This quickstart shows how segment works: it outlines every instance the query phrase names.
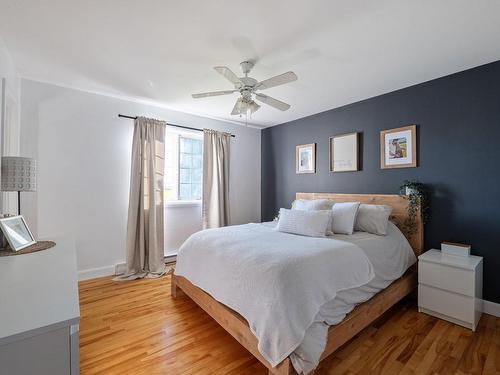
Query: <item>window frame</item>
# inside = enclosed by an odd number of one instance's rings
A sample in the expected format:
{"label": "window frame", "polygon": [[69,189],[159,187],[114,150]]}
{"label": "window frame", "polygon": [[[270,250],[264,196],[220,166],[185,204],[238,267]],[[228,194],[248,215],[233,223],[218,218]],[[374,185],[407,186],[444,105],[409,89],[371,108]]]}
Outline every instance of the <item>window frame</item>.
{"label": "window frame", "polygon": [[[203,137],[191,131],[179,131],[175,129],[168,129],[167,131],[174,135],[176,139],[176,146],[177,150],[172,150],[177,158],[177,163],[173,165],[176,175],[176,180],[173,185],[168,185],[175,188],[176,192],[175,196],[168,200],[166,198],[164,203],[166,207],[180,207],[199,206],[202,201],[202,191],[199,199],[181,199],[180,188],[181,188],[181,138],[190,139],[201,142],[201,158],[203,158]],[[191,171],[197,168],[182,168],[190,170],[190,179],[189,186],[194,185],[191,181]],[[201,171],[203,171],[203,161],[201,161]],[[201,190],[203,186],[203,180],[200,183]],[[195,153],[191,152],[185,154],[195,155]]]}

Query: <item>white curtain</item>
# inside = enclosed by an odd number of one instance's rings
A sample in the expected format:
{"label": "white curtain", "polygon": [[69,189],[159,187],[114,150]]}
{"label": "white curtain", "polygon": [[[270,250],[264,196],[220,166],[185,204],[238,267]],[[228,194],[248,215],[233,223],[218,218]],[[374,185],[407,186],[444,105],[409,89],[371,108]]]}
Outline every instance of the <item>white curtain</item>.
{"label": "white curtain", "polygon": [[202,211],[203,229],[222,227],[230,224],[229,191],[229,168],[230,134],[216,131],[208,129],[204,129],[203,162],[203,188]]}
{"label": "white curtain", "polygon": [[127,273],[117,279],[125,280],[146,277],[159,277],[165,273],[164,252],[164,167],[165,145],[165,122],[139,117],[135,120],[132,150],[131,175],[126,247]]}

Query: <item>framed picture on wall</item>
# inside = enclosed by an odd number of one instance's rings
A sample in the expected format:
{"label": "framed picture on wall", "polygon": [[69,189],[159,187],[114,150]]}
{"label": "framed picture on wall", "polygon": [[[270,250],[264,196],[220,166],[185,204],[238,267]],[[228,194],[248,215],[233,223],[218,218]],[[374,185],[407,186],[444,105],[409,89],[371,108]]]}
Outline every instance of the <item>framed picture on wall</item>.
{"label": "framed picture on wall", "polygon": [[416,129],[416,125],[410,125],[408,126],[380,131],[380,153],[381,169],[417,167],[417,161]]}
{"label": "framed picture on wall", "polygon": [[312,173],[316,173],[315,163],[316,165],[316,146],[315,142],[310,144],[298,145],[296,147],[296,174]]}
{"label": "framed picture on wall", "polygon": [[345,134],[334,136],[329,138],[329,168],[330,172],[342,172],[359,171],[359,135],[358,131],[353,133]]}

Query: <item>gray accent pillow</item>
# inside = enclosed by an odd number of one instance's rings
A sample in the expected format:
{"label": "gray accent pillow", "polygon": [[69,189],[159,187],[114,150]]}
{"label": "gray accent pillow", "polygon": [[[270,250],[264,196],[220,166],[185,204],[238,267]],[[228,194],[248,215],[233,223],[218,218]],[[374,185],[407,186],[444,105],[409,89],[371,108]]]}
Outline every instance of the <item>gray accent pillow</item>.
{"label": "gray accent pillow", "polygon": [[360,207],[360,202],[343,202],[339,203],[335,203],[332,208],[332,227],[333,233],[340,234],[345,234],[350,235],[353,233],[359,205]]}
{"label": "gray accent pillow", "polygon": [[392,207],[385,205],[361,204],[359,208],[357,217],[354,229],[357,231],[362,231],[379,235],[386,235],[389,218],[392,212]]}

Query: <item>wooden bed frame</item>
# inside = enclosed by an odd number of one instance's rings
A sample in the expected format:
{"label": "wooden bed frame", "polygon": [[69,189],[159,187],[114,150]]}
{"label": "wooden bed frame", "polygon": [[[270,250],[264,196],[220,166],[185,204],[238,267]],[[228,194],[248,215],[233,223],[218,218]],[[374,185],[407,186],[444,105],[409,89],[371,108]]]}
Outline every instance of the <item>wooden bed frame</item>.
{"label": "wooden bed frame", "polygon": [[[399,279],[367,301],[359,305],[338,324],[329,328],[326,347],[321,357],[321,361],[331,354],[378,318],[391,307],[414,290],[417,284],[417,273],[416,266],[413,266]],[[262,356],[258,350],[258,340],[251,332],[245,319],[237,313],[214,299],[208,294],[191,283],[185,278],[172,274],[171,293],[174,298],[182,292],[186,294],[213,318],[242,345],[267,367],[270,374],[281,375],[295,373],[289,357],[273,368]],[[357,202],[373,204],[384,204],[393,207],[391,219],[395,224],[401,227],[407,217],[407,211],[408,201],[406,197],[397,195],[349,194],[321,193],[296,193],[296,199],[329,199],[338,202]],[[423,249],[423,224],[419,215],[417,215],[416,226],[416,231],[408,240],[414,251],[416,256],[420,255]]]}

